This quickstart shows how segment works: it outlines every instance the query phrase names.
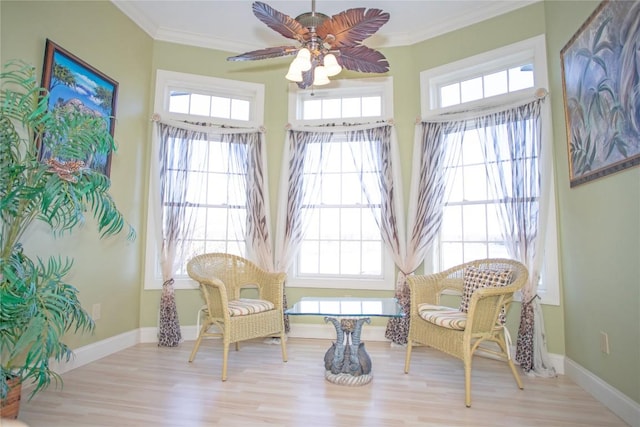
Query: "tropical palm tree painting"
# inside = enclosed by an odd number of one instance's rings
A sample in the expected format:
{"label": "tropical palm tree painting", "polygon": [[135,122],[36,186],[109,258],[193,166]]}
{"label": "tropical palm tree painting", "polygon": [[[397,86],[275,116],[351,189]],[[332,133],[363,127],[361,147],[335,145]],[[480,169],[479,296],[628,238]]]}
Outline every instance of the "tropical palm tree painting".
{"label": "tropical palm tree painting", "polygon": [[[48,108],[53,112],[60,111],[72,111],[79,116],[88,115],[104,118],[104,124],[114,136],[115,111],[118,83],[50,40],[46,40],[45,61],[43,71],[42,86],[49,91],[50,96]],[[110,172],[111,152],[107,154],[96,154],[86,159],[75,159],[84,161],[85,165],[108,176]],[[55,151],[55,144],[51,144],[45,149],[43,145],[40,154],[40,160],[44,160],[57,157]],[[73,140],[67,135],[58,141],[59,144],[73,144]],[[55,135],[47,135],[46,137],[55,141]]]}
{"label": "tropical palm tree painting", "polygon": [[570,185],[573,186],[640,164],[640,1],[603,1],[562,50],[563,85],[569,156]]}

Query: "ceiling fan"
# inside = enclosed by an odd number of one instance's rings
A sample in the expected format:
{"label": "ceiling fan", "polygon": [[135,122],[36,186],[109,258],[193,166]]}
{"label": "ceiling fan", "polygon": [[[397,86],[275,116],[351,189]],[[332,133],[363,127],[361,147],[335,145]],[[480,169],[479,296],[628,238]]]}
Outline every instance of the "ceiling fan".
{"label": "ceiling fan", "polygon": [[252,6],[254,15],[269,27],[286,37],[298,41],[300,46],[279,46],[252,51],[226,58],[230,61],[258,60],[297,55],[286,76],[288,80],[296,82],[300,89],[329,83],[328,77],[338,74],[342,69],[370,73],[383,73],[389,71],[389,64],[383,54],[362,44],[362,41],[372,35],[389,20],[390,15],[379,9],[354,8],[346,10],[330,17],[315,11],[315,0],[312,0],[312,12],[303,13],[294,19],[276,10],[264,3],[256,1]]}

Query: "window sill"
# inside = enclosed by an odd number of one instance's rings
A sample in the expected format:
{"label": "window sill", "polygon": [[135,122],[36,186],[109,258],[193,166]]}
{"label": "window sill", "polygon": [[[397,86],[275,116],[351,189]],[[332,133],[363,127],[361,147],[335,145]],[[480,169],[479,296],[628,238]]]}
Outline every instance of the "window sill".
{"label": "window sill", "polygon": [[[195,290],[199,289],[198,283],[186,277],[175,279],[174,284],[174,289],[179,290]],[[144,285],[144,290],[161,290],[163,283],[161,279],[154,279],[152,280],[145,280]]]}

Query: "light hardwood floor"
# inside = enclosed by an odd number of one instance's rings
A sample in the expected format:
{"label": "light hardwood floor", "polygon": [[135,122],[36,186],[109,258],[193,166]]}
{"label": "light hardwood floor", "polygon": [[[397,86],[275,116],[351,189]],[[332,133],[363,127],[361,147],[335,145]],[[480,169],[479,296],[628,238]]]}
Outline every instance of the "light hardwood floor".
{"label": "light hardwood floor", "polygon": [[259,340],[242,343],[239,352],[230,351],[227,382],[220,381],[222,353],[218,340],[205,340],[193,364],[187,361],[194,342],[186,342],[177,348],[160,348],[153,344],[140,344],[64,374],[63,390],[51,388],[33,398],[22,402],[19,419],[33,427],[154,426],[190,427],[209,426],[249,427],[261,425],[314,427],[347,426],[351,427],[404,426],[608,426],[627,426],[624,422],[565,376],[549,379],[522,376],[525,390],[518,390],[506,364],[482,357],[475,357],[472,378],[472,408],[465,408],[462,362],[431,349],[422,347],[414,349],[410,373],[403,374],[405,349],[378,342],[365,343],[373,361],[373,382],[361,387],[340,386],[325,381],[322,361],[330,340],[288,339],[288,363],[282,363],[279,345],[267,344]]}

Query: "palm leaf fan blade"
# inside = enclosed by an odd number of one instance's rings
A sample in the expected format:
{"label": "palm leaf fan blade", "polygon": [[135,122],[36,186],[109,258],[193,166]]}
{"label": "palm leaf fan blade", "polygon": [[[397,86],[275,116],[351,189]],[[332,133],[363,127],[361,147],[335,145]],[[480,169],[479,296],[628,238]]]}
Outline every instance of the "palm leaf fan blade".
{"label": "palm leaf fan blade", "polygon": [[337,48],[355,46],[360,45],[362,41],[376,33],[381,26],[388,22],[390,15],[379,9],[354,8],[347,10],[335,15],[323,22],[317,30],[318,35],[325,40],[330,34],[335,38],[329,43],[333,49]]}
{"label": "palm leaf fan blade", "polygon": [[299,48],[292,46],[281,46],[277,47],[274,47],[257,50],[243,53],[242,54],[226,58],[229,61],[239,61],[260,60],[292,55],[298,52]]}
{"label": "palm leaf fan blade", "polygon": [[302,81],[297,83],[297,84],[300,89],[304,89],[312,85],[314,80],[314,68],[311,69],[307,71],[303,71],[302,74],[303,79]]}
{"label": "palm leaf fan blade", "polygon": [[297,40],[302,40],[304,36],[309,32],[307,28],[303,27],[300,23],[287,15],[276,10],[264,3],[260,2],[254,2],[252,6],[253,12],[255,16],[269,27],[285,37]]}
{"label": "palm leaf fan blade", "polygon": [[384,73],[389,71],[389,64],[384,55],[378,51],[362,45],[355,47],[347,47],[340,49],[339,53],[336,57],[338,63],[344,68],[353,71],[371,73]]}

